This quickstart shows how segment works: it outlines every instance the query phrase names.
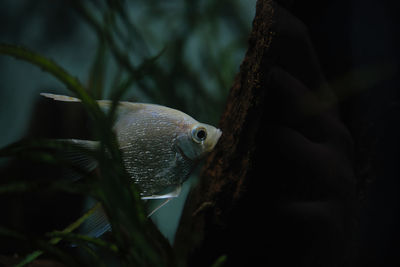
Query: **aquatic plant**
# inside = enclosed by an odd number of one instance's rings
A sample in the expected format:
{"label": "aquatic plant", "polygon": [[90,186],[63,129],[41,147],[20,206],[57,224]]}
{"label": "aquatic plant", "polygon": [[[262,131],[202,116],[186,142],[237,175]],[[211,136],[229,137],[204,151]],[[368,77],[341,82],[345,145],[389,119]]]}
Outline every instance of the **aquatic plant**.
{"label": "aquatic plant", "polygon": [[[69,234],[78,227],[92,211],[90,211],[62,231],[49,233],[51,238],[47,245],[55,245],[62,239],[77,240],[89,242],[94,246],[102,246],[108,248],[113,252],[122,255],[121,261],[126,264],[134,262],[142,265],[162,266],[167,265],[166,259],[159,256],[168,253],[165,251],[166,243],[159,234],[157,238],[149,233],[155,231],[147,221],[136,187],[130,183],[122,164],[121,157],[112,128],[114,108],[111,108],[108,114],[102,112],[96,102],[87,92],[79,81],[55,63],[25,48],[2,44],[0,48],[0,53],[9,55],[29,62],[41,68],[61,81],[70,90],[80,98],[84,106],[93,119],[94,133],[97,139],[101,141],[101,146],[94,156],[99,163],[101,178],[91,184],[91,192],[101,203],[111,223],[116,244],[108,244],[97,239]],[[59,159],[51,153],[46,152],[45,148],[63,149],[53,141],[34,140],[20,142],[4,148],[0,152],[1,156],[16,156],[23,157],[27,155],[36,159],[47,163],[60,164]],[[28,255],[25,259],[21,261],[20,266],[27,264],[42,254],[41,249]],[[16,187],[8,185],[0,189],[4,193],[15,191],[21,191],[21,184]],[[11,235],[12,231],[3,229],[3,233]],[[115,97],[113,101],[114,107],[119,98]],[[29,189],[29,185],[22,185],[25,189]],[[63,185],[58,188],[63,190]]]}
{"label": "aquatic plant", "polygon": [[[115,117],[116,103],[121,99],[145,99],[159,104],[170,105],[213,123],[217,122],[228,89],[241,59],[237,57],[237,51],[243,52],[245,43],[227,36],[227,25],[233,25],[237,35],[245,42],[248,30],[239,4],[226,1],[202,4],[190,3],[176,3],[169,6],[151,2],[153,18],[161,15],[168,17],[168,12],[183,14],[182,24],[175,27],[171,39],[167,41],[153,38],[161,31],[141,31],[133,20],[123,1],[70,1],[70,6],[96,35],[97,45],[88,75],[87,82],[83,82],[53,60],[24,46],[0,43],[0,53],[34,65],[58,80],[73,95],[81,99],[84,109],[91,119],[91,135],[102,144],[95,152],[47,139],[27,138],[2,148],[0,154],[2,158],[24,160],[65,169],[72,169],[86,178],[78,182],[55,178],[50,180],[13,179],[19,175],[1,178],[0,196],[21,195],[45,192],[67,192],[74,195],[89,196],[99,201],[104,209],[112,226],[112,232],[109,237],[102,239],[85,236],[76,231],[93,212],[93,208],[65,224],[69,225],[62,229],[47,229],[44,235],[24,233],[9,227],[0,225],[0,235],[16,240],[23,248],[16,259],[11,259],[12,263],[21,266],[49,257],[68,265],[85,265],[89,263],[104,267],[104,255],[113,262],[126,266],[176,266],[176,256],[168,242],[145,215],[144,208],[135,185],[129,182],[112,128]],[[78,149],[99,161],[98,173],[89,173],[73,165],[63,156],[63,152]],[[94,100],[105,98],[113,100],[112,108],[105,114]],[[216,266],[224,262],[224,256],[217,260]],[[145,38],[153,40],[155,44],[149,46]],[[193,54],[196,49],[201,51],[199,57]],[[145,5],[145,12],[149,12],[149,7]],[[129,3],[138,8],[137,3]],[[217,14],[223,8],[224,12]]]}

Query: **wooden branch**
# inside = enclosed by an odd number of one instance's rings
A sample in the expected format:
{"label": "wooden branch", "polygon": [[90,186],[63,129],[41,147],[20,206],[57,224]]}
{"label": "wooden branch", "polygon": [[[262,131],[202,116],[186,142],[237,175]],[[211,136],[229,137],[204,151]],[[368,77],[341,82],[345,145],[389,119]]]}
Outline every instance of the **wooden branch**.
{"label": "wooden branch", "polygon": [[258,0],[247,52],[231,90],[219,126],[223,132],[220,142],[207,160],[200,178],[200,185],[190,194],[183,213],[174,246],[181,265],[198,266],[207,266],[219,259],[227,259],[227,266],[256,266],[260,265],[281,266],[343,266],[352,245],[345,241],[351,239],[354,210],[355,180],[352,160],[353,144],[349,131],[341,121],[337,111],[337,98],[326,82],[306,26],[288,10],[271,0]]}
{"label": "wooden branch", "polygon": [[208,158],[201,175],[200,183],[190,195],[184,210],[176,239],[175,247],[178,253],[178,258],[185,259],[190,255],[191,251],[203,241],[205,224],[215,222],[225,224],[226,217],[236,202],[242,195],[251,165],[255,145],[254,141],[259,127],[265,91],[261,84],[267,73],[263,70],[265,55],[269,49],[274,35],[273,26],[274,9],[272,0],[258,0],[256,8],[256,13],[253,23],[253,28],[250,35],[248,50],[229,94],[224,112],[220,120],[219,126],[223,133],[220,141],[214,151]]}

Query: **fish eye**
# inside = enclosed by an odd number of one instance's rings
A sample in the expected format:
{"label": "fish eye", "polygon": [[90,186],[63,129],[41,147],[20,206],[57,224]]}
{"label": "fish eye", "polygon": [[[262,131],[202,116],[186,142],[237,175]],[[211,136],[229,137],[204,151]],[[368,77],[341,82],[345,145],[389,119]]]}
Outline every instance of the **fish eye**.
{"label": "fish eye", "polygon": [[207,132],[205,128],[203,127],[195,127],[192,131],[192,137],[194,141],[198,143],[202,142],[206,139],[207,135]]}

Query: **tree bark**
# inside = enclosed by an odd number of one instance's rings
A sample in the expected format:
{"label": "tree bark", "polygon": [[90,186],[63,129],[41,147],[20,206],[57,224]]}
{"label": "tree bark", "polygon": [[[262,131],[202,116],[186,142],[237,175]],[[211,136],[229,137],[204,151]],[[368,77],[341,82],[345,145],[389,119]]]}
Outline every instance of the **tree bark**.
{"label": "tree bark", "polygon": [[261,262],[273,266],[332,266],[343,265],[348,258],[347,237],[351,231],[352,211],[355,196],[353,167],[351,162],[352,142],[349,133],[339,119],[336,107],[336,98],[326,83],[305,26],[288,11],[272,0],[258,0],[247,52],[229,94],[224,112],[221,117],[219,126],[223,133],[220,142],[207,160],[201,175],[200,183],[189,196],[181,220],[174,245],[182,265],[187,263],[191,266],[208,266],[221,256],[226,254],[228,266],[243,264],[250,266]]}
{"label": "tree bark", "polygon": [[269,49],[273,35],[273,1],[257,1],[256,15],[253,24],[253,28],[249,40],[249,47],[239,72],[231,89],[224,112],[221,117],[219,127],[224,133],[217,146],[208,158],[201,175],[200,183],[190,195],[184,210],[176,239],[176,249],[180,254],[178,258],[186,259],[192,251],[193,247],[197,246],[204,240],[206,224],[226,225],[226,217],[244,191],[244,181],[248,175],[250,168],[251,157],[253,153],[255,137],[260,124],[260,118],[259,114],[262,110],[263,100],[265,92],[261,85],[261,76],[268,74],[261,71],[264,55]]}

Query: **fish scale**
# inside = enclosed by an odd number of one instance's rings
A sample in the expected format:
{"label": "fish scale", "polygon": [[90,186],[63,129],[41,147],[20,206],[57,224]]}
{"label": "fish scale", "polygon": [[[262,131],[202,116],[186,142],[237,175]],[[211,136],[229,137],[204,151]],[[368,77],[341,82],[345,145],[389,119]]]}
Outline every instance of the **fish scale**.
{"label": "fish scale", "polygon": [[[142,199],[169,199],[179,195],[181,185],[187,178],[200,159],[214,148],[222,134],[220,130],[210,125],[199,122],[183,112],[159,105],[127,102],[118,102],[116,120],[113,129],[115,131],[125,167],[133,182],[138,186]],[[108,222],[102,210],[98,210],[87,223],[89,235],[100,236],[109,228]],[[94,141],[70,139],[69,142],[87,148],[96,149],[98,142]],[[81,102],[76,98],[46,93],[40,94],[58,101]],[[112,105],[112,101],[99,99],[98,104],[106,113]],[[87,158],[78,157],[81,162],[88,162],[87,171],[91,171],[98,165]],[[162,205],[151,212],[149,216]]]}
{"label": "fish scale", "polygon": [[177,132],[181,131],[182,127],[179,123],[159,112],[153,110],[150,112],[127,112],[118,118],[115,127],[119,144],[120,144],[123,155],[125,166],[129,174],[139,187],[142,196],[149,196],[154,195],[169,187],[177,187],[183,182],[195,165],[194,161],[188,162],[176,151],[174,142],[177,136]]}

